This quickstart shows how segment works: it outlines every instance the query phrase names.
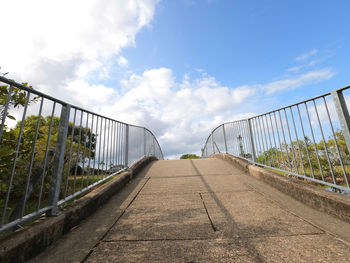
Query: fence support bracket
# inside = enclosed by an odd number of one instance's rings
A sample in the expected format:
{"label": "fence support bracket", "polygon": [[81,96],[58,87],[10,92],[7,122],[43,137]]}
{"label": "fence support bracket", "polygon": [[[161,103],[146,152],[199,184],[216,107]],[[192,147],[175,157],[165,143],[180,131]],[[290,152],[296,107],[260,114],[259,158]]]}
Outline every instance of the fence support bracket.
{"label": "fence support bracket", "polygon": [[62,107],[59,125],[58,135],[55,153],[53,164],[53,172],[51,181],[51,185],[49,190],[48,201],[48,206],[53,206],[47,213],[48,216],[54,216],[58,214],[57,207],[58,202],[59,198],[61,181],[63,171],[65,151],[67,138],[69,117],[70,113],[71,107],[70,105],[62,105]]}
{"label": "fence support bracket", "polygon": [[335,106],[336,110],[341,126],[345,141],[349,152],[350,152],[350,118],[347,106],[343,95],[342,90],[339,90],[331,92]]}

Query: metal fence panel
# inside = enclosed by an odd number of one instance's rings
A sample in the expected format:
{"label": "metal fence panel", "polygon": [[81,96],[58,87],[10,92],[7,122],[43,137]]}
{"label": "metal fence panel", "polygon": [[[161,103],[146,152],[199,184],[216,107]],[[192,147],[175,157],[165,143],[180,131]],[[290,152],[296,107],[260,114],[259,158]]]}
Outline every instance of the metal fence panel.
{"label": "metal fence panel", "polygon": [[146,128],[132,125],[117,121],[64,102],[28,87],[0,76],[0,110],[1,114],[0,139],[0,232],[10,229],[14,229],[27,220],[37,217],[46,212],[49,215],[55,215],[59,206],[76,197],[122,171],[144,156],[155,156],[159,159],[163,159],[162,151],[158,142],[154,135]]}
{"label": "metal fence panel", "polygon": [[209,136],[203,148],[202,157],[209,157],[212,153],[227,152],[238,157],[245,159],[254,164],[299,177],[341,190],[349,191],[350,155],[350,119],[347,106],[350,100],[350,96],[345,94],[350,92],[350,86],[342,89],[313,98],[263,114],[246,119],[222,124],[213,130]]}

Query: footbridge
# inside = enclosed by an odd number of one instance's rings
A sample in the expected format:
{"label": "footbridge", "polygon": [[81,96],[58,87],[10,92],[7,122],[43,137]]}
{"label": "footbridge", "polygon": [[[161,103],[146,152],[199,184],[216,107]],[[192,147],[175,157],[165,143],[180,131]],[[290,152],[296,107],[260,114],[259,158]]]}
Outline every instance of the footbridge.
{"label": "footbridge", "polygon": [[0,77],[2,119],[0,133],[1,225],[0,262],[261,262],[348,262],[350,257],[350,202],[349,189],[350,155],[350,121],[347,102],[349,87],[338,90],[251,118],[222,124],[210,133],[202,149],[202,159],[164,160],[160,144],[150,130],[111,119],[56,99],[19,83]]}

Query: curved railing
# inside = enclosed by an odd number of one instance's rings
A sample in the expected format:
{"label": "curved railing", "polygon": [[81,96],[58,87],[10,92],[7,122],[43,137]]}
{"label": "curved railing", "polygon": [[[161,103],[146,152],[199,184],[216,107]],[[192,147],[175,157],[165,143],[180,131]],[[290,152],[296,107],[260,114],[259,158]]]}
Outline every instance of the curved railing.
{"label": "curved railing", "polygon": [[159,159],[163,159],[162,151],[156,138],[148,129],[114,120],[70,104],[3,77],[0,77],[0,109],[1,113],[0,144],[0,232],[11,228],[15,228],[23,222],[36,217],[44,213],[51,214],[56,214],[59,206],[76,197],[120,172],[126,169],[133,163],[145,156],[154,156]]}
{"label": "curved railing", "polygon": [[247,160],[251,163],[316,182],[345,191],[349,191],[350,155],[350,119],[347,106],[346,99],[350,97],[350,86],[342,89],[313,98],[263,114],[246,119],[225,123],[214,129],[208,137],[202,152],[202,157],[208,157],[214,153],[228,153]]}

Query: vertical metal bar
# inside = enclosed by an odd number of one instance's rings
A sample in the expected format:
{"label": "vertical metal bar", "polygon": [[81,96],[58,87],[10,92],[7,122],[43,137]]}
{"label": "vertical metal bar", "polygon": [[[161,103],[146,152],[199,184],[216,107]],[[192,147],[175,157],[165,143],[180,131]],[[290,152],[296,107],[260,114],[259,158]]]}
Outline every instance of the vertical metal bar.
{"label": "vertical metal bar", "polygon": [[334,185],[335,184],[336,184],[335,176],[334,174],[333,167],[330,160],[328,152],[328,148],[326,143],[323,131],[319,116],[316,103],[315,104],[315,100],[313,100],[313,102],[315,109],[316,114],[322,137],[324,146],[325,148],[326,155],[330,169]]}
{"label": "vertical metal bar", "polygon": [[[106,169],[105,167],[106,171],[106,175],[108,176],[109,174],[109,170],[108,166],[109,160],[109,156],[110,140],[110,120],[108,119],[107,136],[107,143],[105,147],[106,151],[106,157],[105,161]],[[107,124],[107,120],[106,118],[106,122]]]}
{"label": "vertical metal bar", "polygon": [[92,114],[92,122],[90,130],[89,145],[89,149],[88,166],[87,182],[87,186],[89,186],[90,180],[91,163],[92,147],[92,139],[94,123],[94,116],[96,115]]}
{"label": "vertical metal bar", "polygon": [[[237,123],[238,124],[237,127],[238,125],[239,136],[237,137],[242,138],[239,141],[239,156],[244,157],[245,151],[244,153],[243,137],[241,123],[239,120]],[[241,156],[242,155],[244,156]]]}
{"label": "vertical metal bar", "polygon": [[338,144],[334,130],[332,122],[330,116],[328,108],[325,97],[323,97],[324,102],[327,114],[331,129],[333,137],[335,144],[336,149],[338,154],[340,163],[342,168],[343,174],[348,188],[349,188],[349,184],[346,171],[344,166],[340,151],[338,145]]}
{"label": "vertical metal bar", "polygon": [[119,144],[120,154],[119,158],[120,162],[120,165],[123,165],[123,168],[125,163],[124,157],[125,159],[124,148],[125,145],[124,140],[124,131],[125,127],[124,129],[125,124],[121,123],[120,124],[120,129]]}
{"label": "vertical metal bar", "polygon": [[[260,162],[263,164],[265,164],[265,160],[262,146],[260,138],[260,126],[257,120],[257,117],[254,118],[255,125],[254,125],[256,129],[257,139],[258,139],[259,151],[258,150],[260,157],[261,155],[260,159]],[[258,162],[259,164],[259,159]]]}
{"label": "vertical metal bar", "polygon": [[103,118],[101,117],[100,116],[101,121],[100,119],[100,134],[99,147],[98,162],[97,177],[97,181],[101,180],[100,179],[100,164],[101,158],[100,160],[101,155],[101,151],[102,139],[102,127],[103,123],[102,125]]}
{"label": "vertical metal bar", "polygon": [[146,156],[146,131],[144,127],[143,129],[143,135],[144,139],[143,148],[143,155]]}
{"label": "vertical metal bar", "polygon": [[287,169],[284,157],[282,144],[281,143],[280,133],[278,127],[278,125],[275,112],[273,112],[276,129],[276,133],[277,131],[278,138],[281,154],[282,160],[285,170],[287,170]]}
{"label": "vertical metal bar", "polygon": [[342,90],[339,90],[331,92],[336,110],[342,129],[342,131],[348,150],[349,154],[350,152],[350,117],[346,103],[343,95]]}
{"label": "vertical metal bar", "polygon": [[314,178],[314,172],[310,157],[309,151],[308,149],[308,145],[306,139],[305,133],[303,125],[303,123],[299,107],[299,105],[297,105],[297,108],[300,122],[301,126],[304,139],[306,150],[308,160],[311,172],[312,177]]}
{"label": "vertical metal bar", "polygon": [[12,167],[12,169],[9,184],[8,182],[8,187],[7,191],[6,196],[4,207],[2,215],[0,227],[3,225],[5,220],[7,207],[13,182],[13,179],[15,174],[16,164],[20,148],[23,131],[26,115],[28,105],[30,96],[31,95],[29,91],[27,94],[27,95],[23,112],[21,126],[20,124],[20,129],[17,141],[16,150]]}
{"label": "vertical metal bar", "polygon": [[284,110],[284,113],[287,126],[289,136],[290,140],[291,147],[292,149],[292,153],[296,169],[297,173],[298,175],[299,173],[299,171],[298,167],[297,160],[295,153],[292,139],[291,135],[290,128],[287,115],[286,112],[285,108]]}
{"label": "vertical metal bar", "polygon": [[105,157],[106,147],[106,139],[107,135],[106,137],[107,127],[107,120],[105,117],[104,122],[104,138],[103,145],[102,160],[103,158],[102,164],[103,162],[102,167],[102,179],[103,179],[105,175],[105,171],[106,167],[105,169],[106,163]]}
{"label": "vertical metal bar", "polygon": [[258,117],[256,117],[256,123],[258,124],[259,136],[261,144],[262,163],[265,165],[268,165],[268,160],[266,158],[264,142],[263,137],[263,129],[261,125],[260,118]]}
{"label": "vertical metal bar", "polygon": [[118,122],[115,122],[115,163],[117,167],[118,164]]}
{"label": "vertical metal bar", "polygon": [[211,136],[212,148],[213,154],[215,154],[214,141],[213,137],[213,133],[212,131]]}
{"label": "vertical metal bar", "polygon": [[121,126],[122,124],[118,122],[117,125],[117,154],[118,152],[117,159],[117,164],[120,165],[122,164],[121,159],[121,144],[120,140],[121,130]]}
{"label": "vertical metal bar", "polygon": [[250,150],[249,139],[250,141],[249,136],[247,124],[247,120],[245,120],[241,122],[242,124],[242,134],[244,135],[245,141],[244,139],[245,145],[245,158],[248,159],[247,157],[246,157],[249,152],[248,151]]}
{"label": "vertical metal bar", "polygon": [[251,122],[253,130],[254,137],[254,141],[255,149],[256,159],[254,161],[255,163],[259,163],[260,147],[260,145],[258,137],[257,125],[255,119],[256,118],[251,118]]}
{"label": "vertical metal bar", "polygon": [[125,130],[126,128],[125,133],[125,167],[128,167],[128,161],[129,145],[129,125],[126,125]]}
{"label": "vertical metal bar", "polygon": [[269,166],[271,166],[271,160],[269,151],[268,146],[266,133],[265,126],[263,120],[260,120],[264,117],[260,117],[259,120],[260,121],[261,121],[263,129],[264,137],[265,137],[265,141],[264,148],[266,145],[266,149],[268,160]]}
{"label": "vertical metal bar", "polygon": [[266,131],[268,136],[269,142],[268,140],[269,144],[269,148],[270,146],[269,153],[271,149],[271,154],[272,158],[271,159],[273,163],[274,166],[278,166],[274,163],[277,163],[278,162],[277,157],[278,156],[274,156],[273,151],[273,147],[271,139],[270,130],[268,123],[267,116],[268,115],[264,115],[265,119],[266,127]]}
{"label": "vertical metal bar", "polygon": [[154,136],[152,136],[153,138],[153,156],[155,156],[155,140]]}
{"label": "vertical metal bar", "polygon": [[113,166],[113,171],[114,173],[114,169],[116,165],[115,156],[116,146],[115,148],[116,136],[116,125],[115,121],[112,121],[112,131],[113,129],[112,136],[112,156],[113,164],[112,162]]}
{"label": "vertical metal bar", "polygon": [[89,119],[89,113],[87,113],[86,125],[84,133],[84,146],[82,162],[82,170],[81,179],[80,190],[84,189],[83,188],[84,183],[82,182],[84,182],[85,164],[86,151],[87,135]]}
{"label": "vertical metal bar", "polygon": [[68,187],[69,181],[69,176],[71,175],[70,171],[71,169],[71,165],[72,151],[74,140],[74,133],[76,117],[76,113],[77,111],[75,107],[74,109],[74,116],[72,126],[71,139],[70,150],[69,154],[68,165],[67,176],[65,186],[64,198],[66,198],[67,194]]}
{"label": "vertical metal bar", "polygon": [[237,123],[238,130],[239,136],[238,134],[237,138],[239,142],[239,156],[244,157],[245,152],[244,151],[243,139],[241,126],[241,122],[239,120]]}
{"label": "vertical metal bar", "polygon": [[304,103],[306,110],[308,119],[310,128],[311,131],[314,144],[316,155],[320,170],[322,178],[323,182],[324,180],[324,176],[322,167],[320,162],[317,146],[315,139],[314,133],[312,127],[311,120],[309,114],[308,108],[306,102]]}
{"label": "vertical metal bar", "polygon": [[228,152],[227,143],[226,139],[225,124],[222,124],[223,132],[224,139],[225,149],[226,155]]}
{"label": "vertical metal bar", "polygon": [[6,119],[9,106],[11,100],[11,96],[13,89],[13,87],[11,83],[7,97],[7,99],[4,107],[2,119],[0,130],[0,142],[1,142],[3,131],[5,124]]}
{"label": "vertical metal bar", "polygon": [[[283,138],[286,149],[286,151],[289,167],[290,165],[290,169],[292,172],[292,166],[290,160],[288,148],[288,145],[287,145],[284,131],[282,119],[281,115],[280,110],[278,112],[281,126]],[[282,149],[282,155],[283,153],[283,147]]]}
{"label": "vertical metal bar", "polygon": [[[95,136],[94,147],[94,156],[93,163],[92,178],[92,182],[95,183],[95,172],[96,168],[97,148],[97,141],[99,137],[98,132],[99,117],[97,114],[96,119],[96,125],[95,134],[94,138]],[[98,173],[98,169],[96,172],[96,176]]]}
{"label": "vertical metal bar", "polygon": [[40,123],[43,105],[44,99],[42,96],[41,100],[36,127],[32,150],[30,162],[28,175],[27,177],[26,188],[24,197],[22,205],[21,216],[22,217],[23,217],[25,209],[26,203],[28,197],[28,193],[30,184],[30,180],[31,178],[33,165],[35,154],[37,140],[40,126]]}
{"label": "vertical metal bar", "polygon": [[61,181],[64,163],[64,160],[66,144],[68,129],[69,116],[71,107],[70,105],[62,105],[60,120],[59,125],[57,141],[54,159],[53,164],[53,172],[51,181],[51,185],[49,190],[48,201],[48,206],[52,206],[51,210],[48,211],[48,215],[57,215],[57,203],[59,198]]}
{"label": "vertical metal bar", "polygon": [[279,170],[280,169],[281,169],[280,161],[279,159],[278,152],[278,148],[276,142],[275,133],[272,120],[271,115],[271,113],[269,113],[270,124],[272,132],[274,144],[276,157]]}
{"label": "vertical metal bar", "polygon": [[252,119],[248,119],[248,127],[249,131],[248,129],[249,132],[250,142],[252,153],[252,161],[255,162],[256,158],[256,154],[254,146],[253,134],[251,120]]}
{"label": "vertical metal bar", "polygon": [[80,122],[79,129],[79,134],[78,143],[76,159],[75,170],[74,175],[73,192],[74,194],[75,192],[76,184],[77,172],[79,160],[80,151],[81,137],[82,123],[83,115],[83,111],[81,110]]}
{"label": "vertical metal bar", "polygon": [[295,122],[295,121],[292,109],[293,108],[289,107],[292,119],[292,123],[293,123],[294,130],[296,137],[298,147],[298,151],[300,160],[302,167],[304,176],[306,176],[305,167],[304,168],[303,158],[300,148],[300,144],[298,136],[296,127]]}
{"label": "vertical metal bar", "polygon": [[43,166],[43,171],[41,177],[41,183],[39,197],[38,201],[37,210],[39,210],[41,205],[41,201],[43,188],[45,176],[45,174],[47,163],[47,159],[49,151],[49,147],[51,135],[52,126],[55,112],[56,103],[54,100],[51,116],[49,127],[49,129],[48,136],[46,145],[44,161]]}

